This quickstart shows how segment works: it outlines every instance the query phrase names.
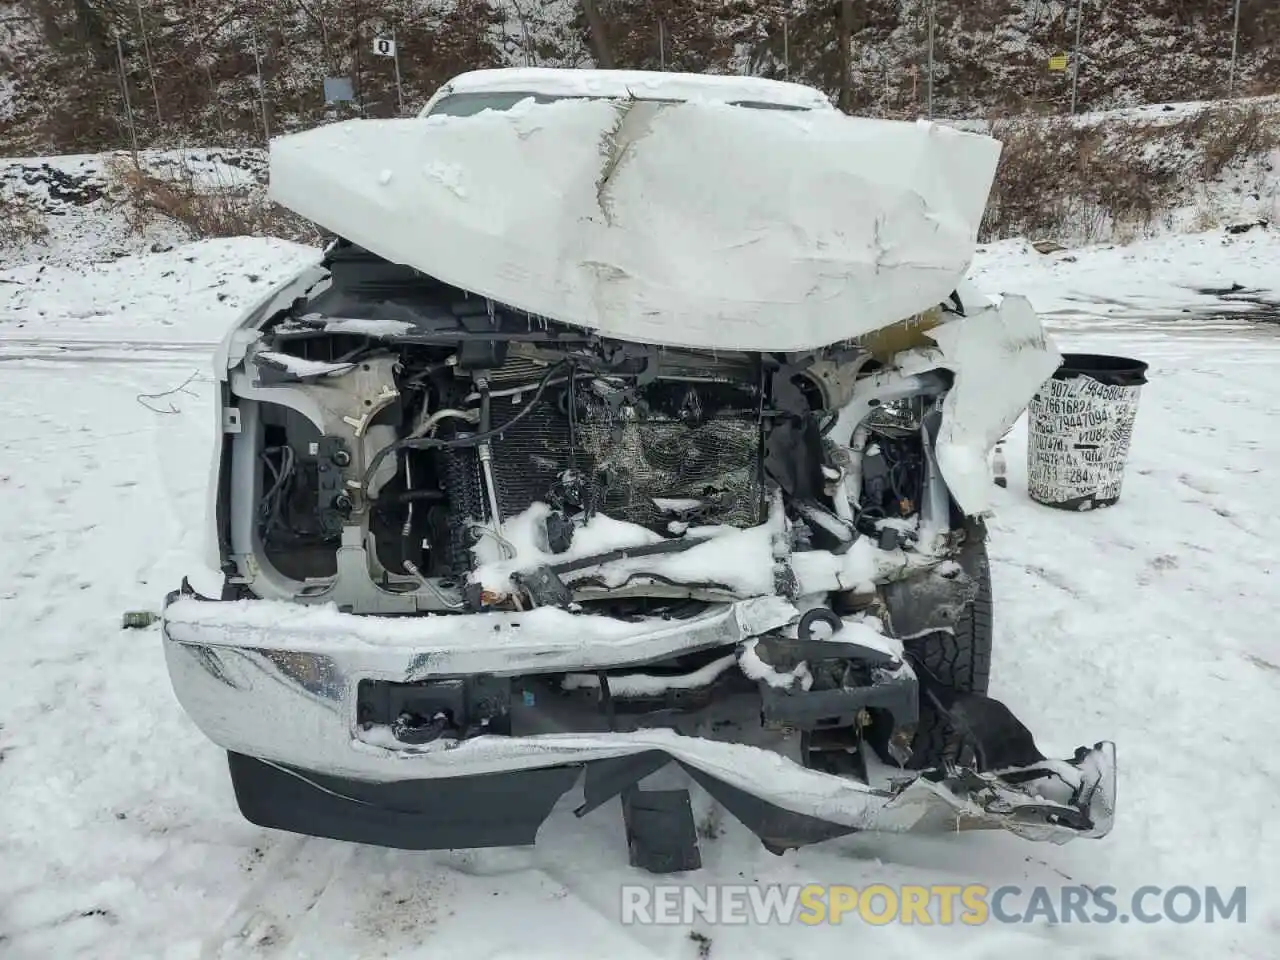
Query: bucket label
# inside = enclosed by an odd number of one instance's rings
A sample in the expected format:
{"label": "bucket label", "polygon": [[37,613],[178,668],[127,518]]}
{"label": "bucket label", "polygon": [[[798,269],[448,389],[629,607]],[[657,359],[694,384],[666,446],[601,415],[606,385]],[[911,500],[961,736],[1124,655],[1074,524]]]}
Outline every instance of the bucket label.
{"label": "bucket label", "polygon": [[1119,496],[1141,390],[1141,386],[1119,386],[1104,384],[1085,376],[1064,380],[1051,379],[1041,387],[1029,405],[1028,486],[1030,497],[1045,504],[1061,504],[1076,501],[1111,501]]}

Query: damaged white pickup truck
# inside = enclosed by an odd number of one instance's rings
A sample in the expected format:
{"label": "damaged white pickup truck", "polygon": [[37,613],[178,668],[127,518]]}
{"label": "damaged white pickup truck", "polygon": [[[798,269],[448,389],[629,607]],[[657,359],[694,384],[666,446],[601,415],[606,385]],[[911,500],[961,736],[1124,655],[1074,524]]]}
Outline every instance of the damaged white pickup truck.
{"label": "damaged white pickup truck", "polygon": [[[201,597],[186,584],[165,605],[164,641],[175,694],[199,727],[228,754],[238,804],[252,822],[285,830],[410,849],[529,844],[555,804],[581,780],[580,815],[619,796],[633,863],[655,871],[690,869],[700,862],[688,787],[696,784],[777,851],[857,831],[1000,827],[1042,841],[1106,835],[1113,819],[1114,747],[1106,741],[1051,761],[1004,705],[987,697],[993,613],[983,525],[991,485],[986,456],[1060,360],[1024,299],[989,300],[963,283],[1000,151],[997,141],[942,127],[847,118],[811,88],[749,78],[516,69],[465,74],[444,87],[416,119],[347,122],[277,139],[270,150],[272,198],[337,235],[317,263],[250,310],[228,335],[216,359],[218,439],[212,477],[211,534],[226,584],[220,598]],[[641,783],[665,766],[686,775],[676,790]]]}

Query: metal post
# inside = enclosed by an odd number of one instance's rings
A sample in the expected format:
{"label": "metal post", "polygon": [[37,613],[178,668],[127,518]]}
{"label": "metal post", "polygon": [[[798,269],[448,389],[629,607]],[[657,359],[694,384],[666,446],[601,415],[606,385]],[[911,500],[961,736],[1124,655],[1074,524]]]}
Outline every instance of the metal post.
{"label": "metal post", "polygon": [[1075,115],[1077,110],[1078,94],[1078,85],[1081,61],[1082,12],[1083,0],[1077,0],[1075,48],[1072,59],[1072,80],[1071,103],[1071,114]]}
{"label": "metal post", "polygon": [[934,115],[934,49],[935,27],[935,0],[928,0],[928,65],[927,88],[927,115],[930,120]]}
{"label": "metal post", "polygon": [[262,71],[262,65],[256,30],[256,26],[252,33],[252,41],[259,87],[265,139],[269,145],[270,138],[269,121],[267,107],[267,100]]}
{"label": "metal post", "polygon": [[129,92],[121,39],[117,33],[116,43],[121,84],[131,138],[132,154],[135,170],[139,165],[138,151],[139,152],[136,130]]}
{"label": "metal post", "polygon": [[391,34],[396,85],[397,89],[398,107],[398,112],[402,117],[404,110],[404,106],[400,67],[399,61],[398,44],[394,27]]}
{"label": "metal post", "polygon": [[1235,0],[1234,9],[1234,18],[1230,72],[1228,90],[1228,97],[1234,97],[1238,49],[1238,41],[1241,1]]}
{"label": "metal post", "polygon": [[660,59],[660,69],[665,72],[666,67],[665,54],[665,31],[663,21],[659,18],[658,25],[658,36]]}

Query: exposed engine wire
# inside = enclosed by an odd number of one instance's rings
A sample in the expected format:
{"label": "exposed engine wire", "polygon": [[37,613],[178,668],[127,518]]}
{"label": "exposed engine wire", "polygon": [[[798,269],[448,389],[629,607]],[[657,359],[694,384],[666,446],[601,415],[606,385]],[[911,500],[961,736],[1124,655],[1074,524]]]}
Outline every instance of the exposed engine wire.
{"label": "exposed engine wire", "polygon": [[474,422],[478,419],[478,413],[474,411],[467,411],[454,408],[446,408],[434,412],[426,418],[409,434],[409,438],[419,438],[430,435],[438,424],[446,419],[454,418]]}
{"label": "exposed engine wire", "polygon": [[516,547],[498,531],[479,522],[474,522],[468,525],[473,533],[480,537],[487,536],[496,541],[506,560],[514,559],[518,553]]}
{"label": "exposed engine wire", "polygon": [[377,499],[368,493],[369,485],[378,468],[387,456],[404,449],[450,449],[474,447],[488,440],[501,438],[505,432],[529,416],[538,405],[554,376],[570,365],[570,361],[564,360],[551,367],[539,382],[533,395],[520,411],[500,427],[479,433],[447,440],[431,437],[409,437],[398,440],[380,449],[373,457],[360,482],[370,502]]}
{"label": "exposed engine wire", "polygon": [[[285,497],[286,490],[293,477],[296,461],[296,456],[292,447],[287,445],[279,447],[267,447],[261,451],[260,458],[272,476],[272,484],[262,496],[259,502],[260,522],[264,531],[270,531],[279,526],[281,521],[281,511]],[[272,454],[278,454],[281,462],[278,467],[272,460]]]}
{"label": "exposed engine wire", "polygon": [[456,598],[447,596],[435,583],[425,576],[414,562],[406,559],[402,562],[405,570],[418,580],[421,587],[431,592],[446,609],[461,609],[465,608],[465,603]]}

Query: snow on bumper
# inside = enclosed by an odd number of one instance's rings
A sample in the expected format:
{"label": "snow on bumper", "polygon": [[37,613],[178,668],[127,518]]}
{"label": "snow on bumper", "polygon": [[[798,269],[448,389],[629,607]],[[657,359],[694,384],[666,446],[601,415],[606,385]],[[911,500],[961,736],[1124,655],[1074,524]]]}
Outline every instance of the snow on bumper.
{"label": "snow on bumper", "polygon": [[677,763],[736,814],[733,799],[746,797],[793,824],[829,824],[828,836],[858,830],[902,831],[1001,827],[1031,839],[1063,842],[1075,836],[1103,837],[1111,829],[1115,780],[1114,747],[1102,742],[1066,761],[1052,761],[996,776],[961,769],[931,772],[881,789],[805,767],[777,753],[744,743],[713,741],[662,729],[477,737],[415,746],[366,736],[357,726],[357,688],[364,679],[404,683],[479,673],[515,675],[622,666],[686,651],[727,646],[780,626],[796,614],[784,600],[765,598],[725,605],[699,617],[676,623],[602,623],[584,631],[581,617],[553,610],[457,617],[373,618],[261,601],[222,602],[183,597],[165,609],[164,642],[169,672],[179,702],[209,739],[232,753],[262,760],[308,782],[311,776],[378,785],[417,781],[456,782],[475,777],[571,767],[599,768],[604,761],[655,755]]}

